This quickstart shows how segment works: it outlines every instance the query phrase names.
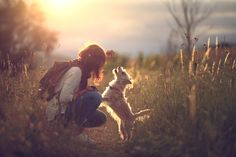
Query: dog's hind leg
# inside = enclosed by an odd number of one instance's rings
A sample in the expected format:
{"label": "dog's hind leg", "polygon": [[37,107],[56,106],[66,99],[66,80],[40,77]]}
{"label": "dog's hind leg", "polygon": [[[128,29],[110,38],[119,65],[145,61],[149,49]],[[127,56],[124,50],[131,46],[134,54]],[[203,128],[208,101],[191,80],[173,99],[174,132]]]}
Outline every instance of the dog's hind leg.
{"label": "dog's hind leg", "polygon": [[124,141],[130,141],[132,137],[133,133],[134,125],[134,121],[123,121],[124,131],[126,136],[126,140]]}

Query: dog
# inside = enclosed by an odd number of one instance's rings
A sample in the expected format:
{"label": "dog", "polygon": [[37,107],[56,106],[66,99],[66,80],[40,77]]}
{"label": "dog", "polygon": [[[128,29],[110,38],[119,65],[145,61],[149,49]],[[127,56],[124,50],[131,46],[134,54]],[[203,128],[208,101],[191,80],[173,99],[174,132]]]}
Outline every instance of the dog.
{"label": "dog", "polygon": [[150,109],[148,109],[142,110],[136,113],[133,113],[130,105],[127,101],[127,99],[125,96],[125,92],[128,85],[132,85],[132,79],[130,76],[123,67],[118,67],[114,69],[113,68],[112,72],[114,76],[114,80],[111,81],[102,94],[103,101],[105,105],[103,105],[111,116],[117,123],[118,125],[118,129],[120,136],[123,141],[128,141],[131,139],[135,121],[139,118],[138,117],[147,115],[150,111]]}

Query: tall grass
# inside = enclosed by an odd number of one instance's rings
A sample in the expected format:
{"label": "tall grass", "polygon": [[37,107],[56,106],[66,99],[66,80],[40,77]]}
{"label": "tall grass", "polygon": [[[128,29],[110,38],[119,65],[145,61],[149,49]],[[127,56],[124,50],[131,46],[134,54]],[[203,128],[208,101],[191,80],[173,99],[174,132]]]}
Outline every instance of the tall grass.
{"label": "tall grass", "polygon": [[28,157],[35,156],[47,156],[51,157],[56,156],[84,156],[84,154],[93,156],[94,152],[92,151],[87,151],[87,147],[82,147],[78,140],[76,142],[75,130],[71,130],[68,128],[64,128],[61,123],[57,122],[50,124],[46,122],[45,111],[47,104],[45,101],[40,100],[37,93],[38,91],[38,82],[41,77],[43,73],[39,68],[37,71],[31,71],[29,74],[26,69],[26,71],[12,78],[11,73],[4,72],[0,74],[0,85],[1,89],[0,96],[1,103],[0,104],[0,156],[3,157],[13,156],[14,157],[24,156]]}
{"label": "tall grass", "polygon": [[[224,49],[219,49],[217,44],[215,50],[210,47],[210,38],[205,52],[197,52],[194,46],[192,56],[187,70],[185,67],[183,59],[183,55],[181,51],[179,56],[180,66],[177,70],[175,67],[170,67],[165,71],[151,75],[149,74],[149,80],[142,79],[138,82],[142,84],[141,92],[139,92],[140,100],[137,100],[137,96],[133,95],[136,99],[139,105],[144,104],[155,110],[147,123],[137,128],[134,141],[129,145],[128,149],[131,156],[158,156],[162,157],[185,156],[202,157],[206,156],[219,157],[234,157],[236,153],[236,97],[235,99],[236,92],[235,86],[236,70],[234,67],[235,53],[229,51]],[[141,75],[147,75],[147,72]]]}
{"label": "tall grass", "polygon": [[[210,48],[210,38],[206,49],[202,52],[198,51],[196,46],[193,50],[191,60],[188,60],[183,51],[174,56],[162,56],[160,55],[149,57],[140,56],[138,60],[130,60],[126,57],[114,59],[106,64],[104,81],[99,88],[102,91],[110,80],[112,80],[111,71],[112,68],[120,65],[125,66],[134,80],[134,85],[132,89],[127,90],[127,97],[134,111],[139,111],[140,109],[149,108],[153,110],[149,119],[135,123],[134,136],[131,142],[124,144],[120,144],[118,138],[116,125],[112,125],[112,120],[100,130],[96,130],[94,134],[99,140],[107,142],[108,145],[102,148],[92,149],[84,147],[76,140],[76,131],[69,128],[65,129],[59,123],[51,124],[46,123],[44,113],[47,103],[39,99],[37,95],[38,82],[43,73],[40,69],[29,72],[26,65],[23,73],[16,76],[12,77],[6,72],[0,74],[0,101],[0,156],[109,156],[123,156],[142,157],[146,156],[155,157],[205,157],[234,157],[236,153],[236,91],[235,87],[236,71],[235,50],[229,50],[220,48],[217,41],[215,48]],[[108,129],[114,137],[111,141],[107,135]]]}

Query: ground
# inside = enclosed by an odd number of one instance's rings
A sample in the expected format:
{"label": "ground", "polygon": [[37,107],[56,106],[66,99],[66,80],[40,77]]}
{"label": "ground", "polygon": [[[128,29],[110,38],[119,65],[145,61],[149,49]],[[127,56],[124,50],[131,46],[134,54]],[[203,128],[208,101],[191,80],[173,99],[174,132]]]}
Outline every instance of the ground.
{"label": "ground", "polygon": [[107,115],[107,121],[105,125],[101,127],[88,129],[84,131],[89,135],[89,136],[97,142],[97,147],[96,145],[95,151],[97,151],[97,155],[100,157],[100,156],[105,157],[118,157],[122,156],[123,157],[127,156],[127,154],[123,148],[126,145],[121,140],[118,133],[117,125],[114,120],[109,117],[109,115]]}

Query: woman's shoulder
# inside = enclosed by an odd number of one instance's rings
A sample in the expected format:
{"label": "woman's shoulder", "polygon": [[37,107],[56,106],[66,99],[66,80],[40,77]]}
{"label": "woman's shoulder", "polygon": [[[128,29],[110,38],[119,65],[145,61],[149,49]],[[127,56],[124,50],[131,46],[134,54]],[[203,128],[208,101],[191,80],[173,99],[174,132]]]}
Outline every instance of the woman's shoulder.
{"label": "woman's shoulder", "polygon": [[74,66],[72,67],[68,70],[75,71],[81,71],[81,68],[77,66]]}
{"label": "woman's shoulder", "polygon": [[82,72],[80,67],[79,67],[73,66],[75,67],[71,67],[67,72],[68,75],[72,74],[75,75],[81,75]]}

